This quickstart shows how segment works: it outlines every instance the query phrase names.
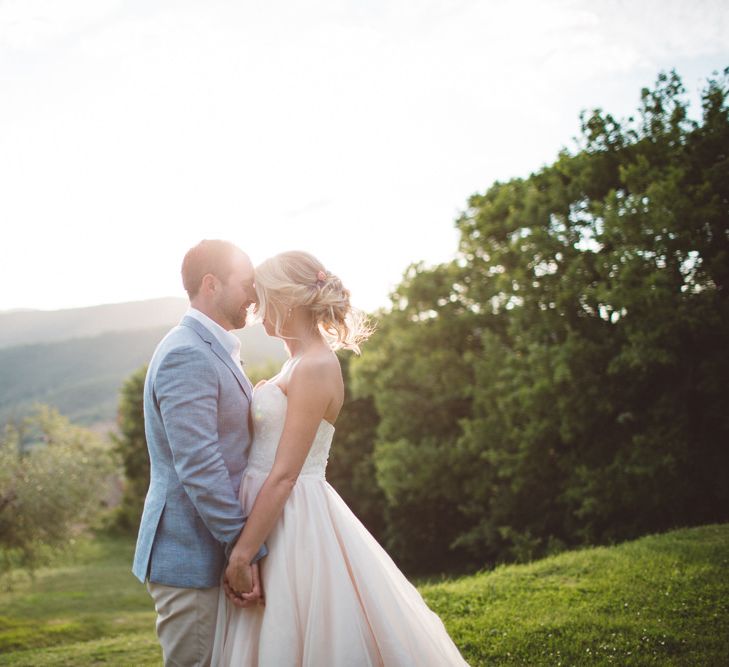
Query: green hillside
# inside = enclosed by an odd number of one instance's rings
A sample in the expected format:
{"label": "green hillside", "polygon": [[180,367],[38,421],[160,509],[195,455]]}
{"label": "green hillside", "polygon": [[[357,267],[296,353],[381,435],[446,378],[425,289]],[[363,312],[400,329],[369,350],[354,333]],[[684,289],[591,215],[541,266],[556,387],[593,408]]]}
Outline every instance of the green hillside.
{"label": "green hillside", "polygon": [[[156,346],[169,329],[169,325],[141,330],[107,332],[100,335],[57,342],[18,346],[0,349],[0,425],[9,419],[26,414],[35,402],[40,402],[52,405],[75,422],[86,425],[111,422],[115,419],[119,390],[126,377],[149,360]],[[244,329],[239,333],[242,343],[242,353],[248,368],[270,363],[285,358],[281,341],[267,337],[260,325]]]}
{"label": "green hillside", "polygon": [[420,589],[432,607],[443,617],[453,637],[473,665],[509,664],[514,665],[729,665],[729,580],[726,575],[729,562],[729,523],[688,529],[647,537],[617,546],[572,551],[526,565],[504,566],[491,572]]}
{"label": "green hillside", "polygon": [[119,388],[124,379],[148,360],[156,345],[169,328],[165,327],[141,331],[108,333],[96,337],[0,349],[0,423],[13,416],[25,413],[36,402],[46,403],[54,406],[74,421],[85,424],[114,420]]}
{"label": "green hillside", "polygon": [[[652,536],[611,548],[597,548],[568,552],[527,565],[505,566],[489,572],[438,583],[424,583],[419,587],[427,602],[439,613],[470,665],[722,665],[729,664],[729,581],[726,576],[729,559],[729,525],[713,525]],[[74,562],[39,572],[34,583],[15,573],[13,591],[0,593],[0,663],[7,665],[160,665],[154,630],[154,611],[146,590],[129,573],[133,545],[128,541],[104,539],[78,549]]]}

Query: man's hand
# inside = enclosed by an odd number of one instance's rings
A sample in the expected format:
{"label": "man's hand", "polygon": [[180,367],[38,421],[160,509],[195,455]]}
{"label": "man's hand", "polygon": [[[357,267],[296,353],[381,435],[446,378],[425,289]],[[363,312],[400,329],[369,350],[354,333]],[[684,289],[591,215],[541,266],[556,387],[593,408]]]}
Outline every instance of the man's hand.
{"label": "man's hand", "polygon": [[[243,562],[242,566],[244,573],[249,575],[251,578],[244,581],[250,581],[250,587],[248,592],[243,592],[244,588],[239,582],[244,579],[232,579],[229,574],[231,567],[230,563],[226,569],[223,583],[225,594],[232,604],[240,608],[244,608],[258,605],[263,603],[263,594],[261,585],[259,568],[258,564],[251,565]],[[241,586],[237,589],[236,585]]]}

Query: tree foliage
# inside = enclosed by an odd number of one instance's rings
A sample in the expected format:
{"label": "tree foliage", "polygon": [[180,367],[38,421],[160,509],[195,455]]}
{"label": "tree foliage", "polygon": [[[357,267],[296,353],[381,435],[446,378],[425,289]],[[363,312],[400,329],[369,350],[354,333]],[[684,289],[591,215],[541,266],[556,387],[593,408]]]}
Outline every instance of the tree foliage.
{"label": "tree foliage", "polygon": [[118,431],[111,436],[122,463],[124,475],[124,490],[121,503],[116,512],[115,527],[124,532],[137,533],[150,480],[150,465],[145,433],[143,403],[144,385],[147,367],[143,366],[127,378],[121,387],[117,418]]}
{"label": "tree foliage", "polygon": [[32,570],[39,563],[45,547],[60,547],[81,527],[95,517],[101,508],[108,478],[113,469],[113,459],[109,449],[97,434],[72,424],[55,410],[40,405],[32,415],[15,424],[8,422],[0,440],[0,552],[3,569],[15,564]]}
{"label": "tree foliage", "polygon": [[380,540],[384,539],[385,518],[384,513],[385,506],[383,492],[377,483],[373,455],[378,418],[372,397],[353,397],[350,387],[351,381],[350,374],[351,352],[339,352],[338,356],[341,364],[345,386],[345,401],[336,422],[336,432],[327,467],[327,479],[373,535]]}
{"label": "tree foliage", "polygon": [[660,74],[654,90],[643,90],[638,117],[621,122],[599,110],[583,115],[580,145],[530,177],[497,184],[471,198],[457,225],[461,238],[456,261],[436,267],[412,266],[393,295],[391,311],[380,315],[381,329],[352,367],[357,396],[373,398],[379,418],[373,464],[386,499],[388,545],[404,565],[427,570],[460,562],[480,565],[502,559],[527,559],[568,545],[619,540],[656,530],[729,518],[729,362],[725,347],[729,336],[729,69],[706,82],[700,120],[690,119],[683,87],[676,73]]}

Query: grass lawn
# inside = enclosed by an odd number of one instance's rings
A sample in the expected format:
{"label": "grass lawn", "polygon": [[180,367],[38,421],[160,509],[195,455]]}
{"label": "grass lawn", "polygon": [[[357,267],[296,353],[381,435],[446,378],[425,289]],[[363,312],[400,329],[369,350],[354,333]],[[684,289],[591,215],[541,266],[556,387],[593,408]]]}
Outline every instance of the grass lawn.
{"label": "grass lawn", "polygon": [[[426,583],[419,587],[431,607],[439,613],[470,665],[729,665],[729,524],[674,531],[614,547],[573,551],[526,565],[500,567],[496,570],[440,583]],[[15,574],[12,591],[0,592],[0,665],[158,665],[162,663],[154,631],[154,610],[145,589],[129,573],[133,545],[127,540],[104,538],[81,547],[71,562],[38,572],[34,582]]]}
{"label": "grass lawn", "polygon": [[144,586],[131,575],[130,566],[134,545],[130,540],[102,538],[90,543],[82,543],[68,562],[57,567],[39,570],[34,581],[15,575],[12,590],[0,592],[0,665],[161,665],[161,654],[154,630],[155,613],[151,600]]}

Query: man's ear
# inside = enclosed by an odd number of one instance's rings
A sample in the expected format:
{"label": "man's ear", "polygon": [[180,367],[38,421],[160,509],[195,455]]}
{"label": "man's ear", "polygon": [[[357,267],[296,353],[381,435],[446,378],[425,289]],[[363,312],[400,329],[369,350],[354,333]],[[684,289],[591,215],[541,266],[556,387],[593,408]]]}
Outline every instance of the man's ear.
{"label": "man's ear", "polygon": [[209,273],[203,276],[201,284],[201,291],[207,294],[211,294],[215,292],[218,286],[216,277],[213,274]]}

